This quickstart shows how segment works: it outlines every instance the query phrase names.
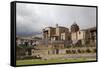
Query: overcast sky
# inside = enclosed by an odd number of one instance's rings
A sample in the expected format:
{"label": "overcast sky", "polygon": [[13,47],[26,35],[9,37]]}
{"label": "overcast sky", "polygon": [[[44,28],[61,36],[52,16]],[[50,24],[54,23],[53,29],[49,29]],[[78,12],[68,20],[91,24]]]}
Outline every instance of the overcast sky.
{"label": "overcast sky", "polygon": [[57,23],[59,26],[63,26],[69,28],[70,28],[70,27],[75,21],[80,27],[80,29],[84,29],[96,26],[96,8],[92,7],[83,7],[67,6],[51,5],[35,4],[18,3],[17,3],[17,13],[16,11],[17,15],[16,19],[17,23],[17,35],[22,36],[27,36],[34,35],[38,33],[41,33],[43,28],[50,26],[56,27],[55,26]]}

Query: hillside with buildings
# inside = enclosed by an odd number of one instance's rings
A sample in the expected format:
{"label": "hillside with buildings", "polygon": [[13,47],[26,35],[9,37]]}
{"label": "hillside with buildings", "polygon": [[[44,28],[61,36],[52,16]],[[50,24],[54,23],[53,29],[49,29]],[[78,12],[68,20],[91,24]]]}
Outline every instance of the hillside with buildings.
{"label": "hillside with buildings", "polygon": [[88,58],[88,59],[92,58],[96,59],[96,37],[97,37],[96,35],[97,31],[96,27],[92,27],[87,29],[81,29],[81,31],[79,25],[75,24],[77,23],[73,23],[70,28],[65,27],[61,26],[60,27],[57,23],[55,27],[47,27],[43,29],[41,34],[32,36],[30,37],[18,37],[16,38],[17,48],[16,55],[18,60],[25,59],[44,59],[49,60],[47,59],[63,58]]}

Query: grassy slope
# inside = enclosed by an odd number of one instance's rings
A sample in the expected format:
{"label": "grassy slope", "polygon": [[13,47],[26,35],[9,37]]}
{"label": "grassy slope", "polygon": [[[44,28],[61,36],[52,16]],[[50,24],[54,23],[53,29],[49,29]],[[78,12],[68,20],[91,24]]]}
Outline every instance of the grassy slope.
{"label": "grassy slope", "polygon": [[37,64],[43,64],[56,63],[69,62],[75,62],[88,61],[92,61],[97,60],[95,58],[93,59],[81,58],[75,58],[77,59],[73,58],[69,58],[71,59],[57,59],[45,60],[34,59],[30,60],[18,60],[16,61],[17,65],[24,65]]}

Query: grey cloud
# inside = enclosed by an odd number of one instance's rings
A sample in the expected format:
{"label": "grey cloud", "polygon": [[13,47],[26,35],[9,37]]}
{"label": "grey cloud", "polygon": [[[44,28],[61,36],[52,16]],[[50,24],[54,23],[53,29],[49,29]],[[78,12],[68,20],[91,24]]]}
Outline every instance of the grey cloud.
{"label": "grey cloud", "polygon": [[91,27],[96,26],[96,8],[86,7],[81,7],[65,6],[61,6],[51,5],[47,5],[31,4],[17,3],[17,34],[23,36],[34,35],[38,33],[41,33],[43,28],[50,26],[55,26],[55,24],[58,24],[62,26],[69,27],[75,22],[79,25],[81,29],[87,28]]}

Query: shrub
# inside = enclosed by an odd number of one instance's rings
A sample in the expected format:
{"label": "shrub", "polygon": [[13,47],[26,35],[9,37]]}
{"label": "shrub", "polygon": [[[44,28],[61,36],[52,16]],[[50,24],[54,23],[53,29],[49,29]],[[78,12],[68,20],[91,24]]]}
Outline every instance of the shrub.
{"label": "shrub", "polygon": [[76,51],[79,53],[81,53],[81,50],[79,49]]}
{"label": "shrub", "polygon": [[75,54],[76,52],[76,50],[72,50],[72,53]]}
{"label": "shrub", "polygon": [[67,55],[68,54],[71,54],[71,50],[66,50]]}
{"label": "shrub", "polygon": [[90,49],[86,49],[86,52],[89,53],[92,51]]}
{"label": "shrub", "polygon": [[96,49],[93,49],[93,53],[96,53]]}

